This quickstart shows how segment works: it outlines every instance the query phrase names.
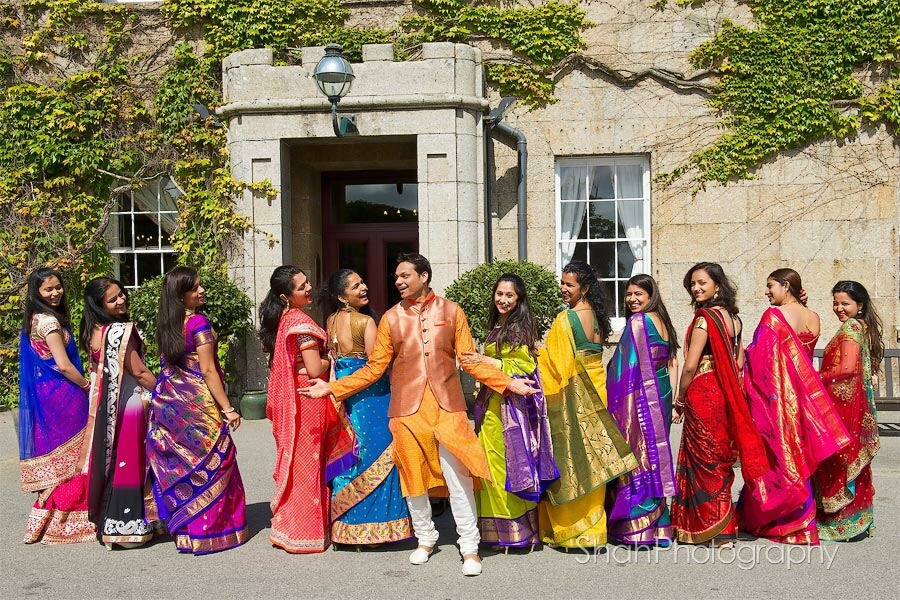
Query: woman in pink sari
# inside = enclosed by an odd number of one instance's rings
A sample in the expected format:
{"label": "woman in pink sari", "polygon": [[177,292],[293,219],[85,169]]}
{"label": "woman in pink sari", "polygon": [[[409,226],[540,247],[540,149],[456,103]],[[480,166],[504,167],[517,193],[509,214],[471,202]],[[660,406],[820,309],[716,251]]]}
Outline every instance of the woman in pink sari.
{"label": "woman in pink sari", "polygon": [[798,300],[802,284],[799,274],[792,269],[782,268],[771,273],[767,280],[766,296],[772,306],[765,311],[746,351],[745,385],[752,417],[765,443],[772,470],[759,477],[747,479],[738,504],[742,529],[754,535],[783,543],[815,545],[819,543],[815,519],[815,504],[810,478],[820,462],[848,443],[847,434],[810,360],[819,334],[819,317]]}
{"label": "woman in pink sari", "polygon": [[208,319],[197,311],[206,301],[199,275],[193,268],[175,266],[164,278],[157,325],[157,343],[164,362],[151,399],[150,423],[147,439],[147,456],[154,476],[153,491],[159,512],[175,542],[178,552],[205,554],[235,547],[248,540],[244,490],[236,459],[236,449],[229,431],[240,426],[240,416],[231,405],[224,388],[224,375],[217,359],[217,337]]}
{"label": "woman in pink sari", "polygon": [[858,541],[871,535],[874,522],[873,501],[874,497],[871,464],[880,447],[872,385],[873,377],[878,375],[883,354],[882,323],[865,287],[854,281],[839,281],[833,288],[833,311],[841,322],[841,327],[825,348],[820,374],[837,411],[850,435],[850,443],[838,453],[821,463],[814,476],[818,504],[817,513],[819,538],[834,541]]}
{"label": "woman in pink sari", "polygon": [[88,520],[87,477],[77,470],[88,413],[87,391],[90,384],[82,373],[81,362],[69,324],[69,316],[61,274],[51,268],[41,268],[34,271],[29,277],[20,344],[19,387],[19,431],[21,486],[24,492],[37,492],[37,497],[26,524],[25,543],[60,544],[93,541],[95,526]]}
{"label": "woman in pink sari", "polygon": [[260,306],[260,337],[264,350],[270,354],[270,371],[266,413],[272,424],[276,447],[276,457],[274,474],[275,490],[271,503],[273,513],[270,543],[290,553],[321,553],[330,545],[331,515],[331,493],[328,482],[357,462],[355,438],[346,417],[330,397],[314,398],[301,394],[297,390],[308,386],[311,378],[328,379],[331,365],[326,346],[326,333],[303,309],[312,303],[312,287],[305,273],[297,267],[287,265],[276,268],[270,279],[270,290]]}

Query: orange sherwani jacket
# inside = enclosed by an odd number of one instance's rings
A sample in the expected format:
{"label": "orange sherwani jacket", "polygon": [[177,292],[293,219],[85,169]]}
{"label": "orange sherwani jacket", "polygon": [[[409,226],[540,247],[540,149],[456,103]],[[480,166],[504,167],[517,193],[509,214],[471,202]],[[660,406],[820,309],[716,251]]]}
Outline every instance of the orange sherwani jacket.
{"label": "orange sherwani jacket", "polygon": [[[340,401],[376,382],[393,363],[390,376],[391,394],[388,417],[400,417],[414,414],[418,409],[427,390],[434,396],[442,409],[449,412],[466,411],[466,406],[456,364],[464,353],[476,351],[465,314],[457,304],[432,292],[420,303],[404,300],[389,309],[379,322],[376,343],[365,365],[352,374],[329,384],[331,391]],[[476,379],[502,395],[512,379],[489,364],[462,364],[462,368]]]}

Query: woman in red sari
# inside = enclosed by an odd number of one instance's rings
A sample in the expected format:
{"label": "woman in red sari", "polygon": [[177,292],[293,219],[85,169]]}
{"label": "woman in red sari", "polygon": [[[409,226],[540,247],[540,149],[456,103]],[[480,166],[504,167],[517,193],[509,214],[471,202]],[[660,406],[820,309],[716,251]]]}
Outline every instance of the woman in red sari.
{"label": "woman in red sari", "polygon": [[738,505],[741,527],[756,536],[783,543],[817,545],[819,541],[815,519],[815,504],[810,477],[822,460],[835,453],[849,442],[846,432],[810,359],[820,330],[818,315],[801,304],[798,298],[802,285],[800,276],[794,269],[782,268],[771,273],[767,279],[766,295],[772,306],[764,312],[746,353],[745,385],[752,417],[766,445],[772,469],[760,477],[746,480]]}
{"label": "woman in red sari", "polygon": [[270,279],[270,290],[260,306],[260,338],[264,349],[270,356],[270,374],[267,401],[267,416],[272,422],[276,446],[274,478],[276,489],[271,502],[272,524],[271,543],[290,553],[312,553],[324,551],[330,544],[330,490],[327,482],[351,466],[356,460],[352,430],[330,397],[314,398],[298,393],[297,388],[308,387],[310,378],[328,379],[331,364],[326,348],[326,334],[303,309],[312,303],[312,287],[305,273],[299,268],[286,265],[276,268]]}
{"label": "woman in red sari", "polygon": [[732,500],[733,469],[736,459],[740,457],[744,479],[758,477],[769,469],[762,441],[752,422],[738,374],[743,361],[743,349],[740,342],[741,324],[736,303],[736,289],[717,263],[701,262],[692,267],[685,276],[683,285],[691,296],[696,312],[686,335],[684,365],[674,406],[675,422],[684,421],[676,478],[678,492],[673,501],[671,514],[677,540],[682,543],[728,545],[736,536],[737,529]]}
{"label": "woman in red sari", "polygon": [[837,411],[850,435],[850,444],[837,454],[821,463],[813,478],[816,491],[818,531],[821,539],[836,541],[857,541],[872,534],[874,520],[873,507],[874,489],[872,480],[871,461],[880,448],[873,394],[872,381],[879,371],[884,352],[881,321],[865,287],[854,281],[839,281],[833,288],[833,311],[841,322],[841,327],[825,348],[820,374]]}

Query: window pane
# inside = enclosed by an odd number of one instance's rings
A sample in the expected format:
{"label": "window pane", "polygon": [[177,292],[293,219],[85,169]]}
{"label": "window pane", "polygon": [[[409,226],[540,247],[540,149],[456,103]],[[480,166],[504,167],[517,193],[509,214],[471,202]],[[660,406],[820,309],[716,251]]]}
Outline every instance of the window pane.
{"label": "window pane", "polygon": [[614,201],[590,202],[589,239],[595,240],[604,239],[615,239],[615,234],[616,210]]}
{"label": "window pane", "polygon": [[615,265],[615,242],[607,242],[601,243],[593,242],[587,245],[589,254],[588,261],[594,268],[600,278],[613,278],[616,276],[614,267]]}
{"label": "window pane", "polygon": [[137,278],[136,285],[140,285],[146,280],[163,274],[161,255],[157,253],[140,253],[136,255],[137,269]]}
{"label": "window pane", "polygon": [[618,256],[618,271],[617,276],[626,279],[630,278],[634,273],[633,271],[636,264],[638,262],[628,242],[620,242],[617,244]]}
{"label": "window pane", "polygon": [[135,234],[135,248],[160,248],[160,239],[158,224],[147,215],[139,214],[135,214],[134,218]]}
{"label": "window pane", "polygon": [[118,217],[118,235],[117,246],[127,248],[132,248],[132,222],[130,213]]}
{"label": "window pane", "polygon": [[619,165],[617,168],[617,176],[616,180],[617,186],[617,198],[644,198],[643,181],[643,167],[640,165]]}
{"label": "window pane", "polygon": [[135,272],[134,264],[135,256],[133,253],[124,253],[115,255],[119,258],[118,269],[118,277],[126,287],[136,287]]}
{"label": "window pane", "polygon": [[585,217],[587,210],[587,202],[566,202],[561,204],[561,212],[560,237],[561,241],[577,239],[585,239],[587,236],[587,225]]}
{"label": "window pane", "polygon": [[163,260],[163,269],[166,273],[177,265],[177,255],[173,252],[168,252],[162,254]]}
{"label": "window pane", "polygon": [[339,242],[338,245],[339,264],[341,268],[353,269],[363,280],[368,280],[367,261],[367,246],[366,242]]}
{"label": "window pane", "polygon": [[610,166],[603,165],[590,167],[590,199],[611,199],[615,198],[613,190],[613,168]]}
{"label": "window pane", "polygon": [[629,238],[645,238],[644,223],[644,212],[645,204],[643,200],[625,200],[617,202],[618,216],[621,224],[620,231],[621,236]]}
{"label": "window pane", "polygon": [[583,200],[586,196],[585,188],[586,170],[584,167],[562,167],[559,169],[560,175],[560,196],[561,200]]}
{"label": "window pane", "polygon": [[335,186],[335,197],[332,202],[333,220],[337,224],[398,222],[417,222],[418,194],[418,186],[414,183],[392,183],[388,184],[340,184]]}

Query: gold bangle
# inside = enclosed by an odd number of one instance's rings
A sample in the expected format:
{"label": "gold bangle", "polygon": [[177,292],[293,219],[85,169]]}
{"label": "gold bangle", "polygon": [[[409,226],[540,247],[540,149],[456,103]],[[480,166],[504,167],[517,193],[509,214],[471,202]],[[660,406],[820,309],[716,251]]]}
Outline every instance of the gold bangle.
{"label": "gold bangle", "polygon": [[229,408],[231,409],[226,410],[222,410],[222,413],[225,414],[230,414],[236,412],[236,409],[233,407]]}

